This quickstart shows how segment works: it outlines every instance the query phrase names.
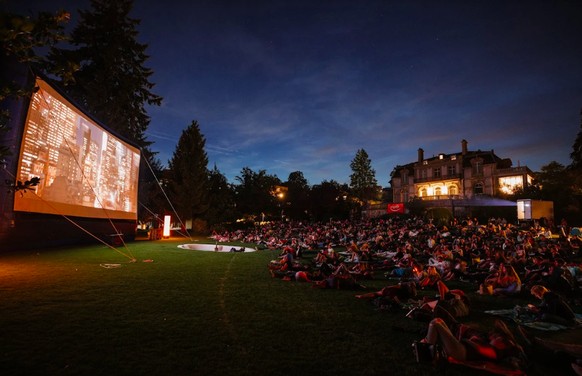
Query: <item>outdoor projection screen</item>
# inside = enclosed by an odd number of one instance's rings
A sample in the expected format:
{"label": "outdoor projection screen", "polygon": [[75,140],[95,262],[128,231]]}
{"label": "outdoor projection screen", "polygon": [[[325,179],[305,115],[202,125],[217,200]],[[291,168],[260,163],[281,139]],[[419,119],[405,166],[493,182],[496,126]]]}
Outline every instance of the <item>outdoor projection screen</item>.
{"label": "outdoor projection screen", "polygon": [[32,96],[26,119],[20,152],[17,173],[17,180],[24,182],[34,177],[40,177],[40,183],[30,191],[15,191],[14,202],[14,211],[41,213],[96,218],[125,219],[137,220],[137,199],[140,155],[139,150],[109,133],[93,121],[59,94],[42,79],[36,78],[36,85],[39,89]]}

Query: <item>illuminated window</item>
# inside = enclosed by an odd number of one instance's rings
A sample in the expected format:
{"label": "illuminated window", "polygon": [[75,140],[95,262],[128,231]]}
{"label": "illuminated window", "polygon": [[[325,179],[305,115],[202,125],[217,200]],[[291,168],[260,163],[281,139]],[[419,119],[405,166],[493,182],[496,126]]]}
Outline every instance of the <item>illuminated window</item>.
{"label": "illuminated window", "polygon": [[451,160],[456,160],[456,155],[452,155],[451,158]]}
{"label": "illuminated window", "polygon": [[434,195],[436,196],[440,196],[442,194],[442,190],[441,187],[436,187],[434,190]]}
{"label": "illuminated window", "polygon": [[456,195],[458,194],[457,187],[453,185],[454,186],[449,186],[449,194],[452,195]]}
{"label": "illuminated window", "polygon": [[523,187],[523,176],[519,176],[501,177],[498,179],[499,189],[502,193],[508,194],[512,194],[518,189]]}
{"label": "illuminated window", "polygon": [[421,190],[420,188],[419,195],[421,197],[426,197],[427,195],[427,190],[426,188],[422,188]]}

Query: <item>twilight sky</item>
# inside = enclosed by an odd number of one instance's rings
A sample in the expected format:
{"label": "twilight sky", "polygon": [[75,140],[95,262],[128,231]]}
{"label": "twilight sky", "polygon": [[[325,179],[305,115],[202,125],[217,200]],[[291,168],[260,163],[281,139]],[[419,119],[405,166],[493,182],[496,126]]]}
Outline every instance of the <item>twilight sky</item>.
{"label": "twilight sky", "polygon": [[[582,95],[582,1],[500,1],[376,1],[270,0],[260,1],[192,0],[135,0],[131,18],[141,19],[138,42],[148,45],[149,59],[145,65],[154,71],[151,81],[156,84],[152,91],[164,98],[162,106],[147,108],[152,119],[147,136],[162,163],[167,165],[183,129],[196,119],[205,138],[210,169],[215,165],[233,183],[243,167],[276,175],[284,182],[292,171],[301,171],[311,185],[327,180],[349,183],[350,163],[359,148],[368,152],[380,186],[389,186],[389,175],[395,166],[416,161],[418,148],[424,148],[425,157],[461,151],[461,139],[467,139],[470,150],[494,150],[499,157],[512,159],[514,165],[526,165],[535,171],[554,160],[566,165],[581,123]],[[24,9],[50,11],[62,8],[72,12],[71,25],[78,21],[77,9],[88,9],[88,0],[28,0]],[[16,0],[7,3],[28,15]]]}

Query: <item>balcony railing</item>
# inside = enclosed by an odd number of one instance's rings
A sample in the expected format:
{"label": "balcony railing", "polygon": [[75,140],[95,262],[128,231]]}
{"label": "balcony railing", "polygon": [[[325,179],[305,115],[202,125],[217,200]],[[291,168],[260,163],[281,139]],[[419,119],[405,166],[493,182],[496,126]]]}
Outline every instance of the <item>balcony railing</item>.
{"label": "balcony railing", "polygon": [[435,181],[439,181],[456,179],[460,179],[462,178],[462,174],[448,174],[446,175],[442,175],[438,177],[437,177],[415,178],[414,182],[417,183],[421,183]]}
{"label": "balcony railing", "polygon": [[514,167],[502,169],[499,169],[496,171],[497,175],[501,175],[518,174],[523,174],[528,173],[528,168],[524,166],[519,166],[521,167]]}
{"label": "balcony railing", "polygon": [[424,201],[446,200],[458,200],[464,198],[462,195],[432,195],[434,196],[430,196],[416,197]]}

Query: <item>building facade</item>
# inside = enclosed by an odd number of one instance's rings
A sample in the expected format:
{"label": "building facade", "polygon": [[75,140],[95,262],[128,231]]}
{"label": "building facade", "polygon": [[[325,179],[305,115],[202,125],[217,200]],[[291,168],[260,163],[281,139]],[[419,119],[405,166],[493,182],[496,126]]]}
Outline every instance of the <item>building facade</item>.
{"label": "building facade", "polygon": [[452,200],[459,200],[467,202],[480,197],[495,197],[502,193],[511,193],[518,187],[524,188],[532,183],[533,175],[527,166],[512,167],[511,159],[498,157],[493,150],[487,151],[470,151],[466,140],[461,140],[461,152],[449,154],[442,154],[429,158],[425,158],[423,149],[419,148],[417,161],[401,166],[396,166],[391,174],[391,184],[393,195],[393,202],[408,202],[415,199],[452,202]]}

